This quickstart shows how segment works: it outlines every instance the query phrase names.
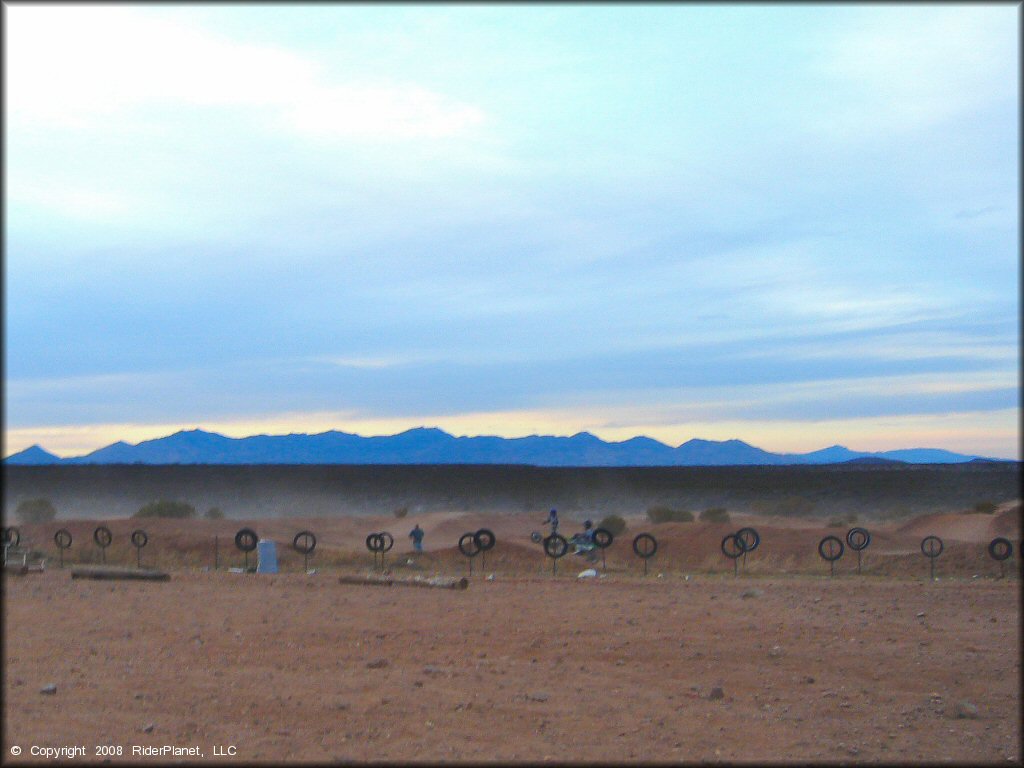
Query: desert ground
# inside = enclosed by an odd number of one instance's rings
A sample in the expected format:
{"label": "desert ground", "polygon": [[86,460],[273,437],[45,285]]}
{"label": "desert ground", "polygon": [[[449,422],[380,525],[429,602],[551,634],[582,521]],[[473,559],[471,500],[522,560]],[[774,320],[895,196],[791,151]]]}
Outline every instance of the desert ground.
{"label": "desert ground", "polygon": [[[857,575],[855,553],[846,552],[832,577],[815,549],[822,535],[846,533],[820,521],[734,515],[729,524],[651,523],[637,515],[608,550],[598,578],[577,578],[589,564],[570,554],[553,566],[529,537],[544,515],[440,512],[409,516],[238,520],[82,520],[20,527],[23,540],[47,556],[45,572],[4,578],[4,760],[9,764],[48,762],[31,747],[82,746],[91,762],[555,762],[885,762],[1021,763],[1020,502],[990,514],[938,514],[867,527],[873,535]],[[468,575],[468,562],[454,546],[462,532],[493,529],[499,542],[475,568],[465,591],[340,584],[339,574],[370,573],[373,561],[362,543],[369,532],[389,530],[397,541],[385,565],[397,580],[420,574]],[[71,564],[98,561],[91,531],[102,522],[115,534],[107,562],[136,563],[128,534],[141,526],[150,536],[141,561],[170,572],[169,582],[71,580]],[[245,524],[279,545],[280,574],[232,573],[244,560],[233,544],[234,533]],[[718,548],[723,535],[744,525],[756,526],[762,539],[738,577]],[[651,532],[660,544],[646,575],[629,542],[639,532]],[[941,535],[945,544],[933,582],[919,544],[923,535]],[[294,534],[307,528],[319,542],[305,574],[302,557],[289,549]],[[1012,539],[1014,554],[1001,571],[985,549],[996,534]],[[133,756],[133,747],[198,747],[202,757]],[[61,526],[75,538],[60,569],[52,537]],[[416,521],[426,530],[425,553],[414,555],[406,534]],[[96,755],[97,748],[114,746],[122,754]],[[218,539],[218,570],[213,570],[213,537]],[[580,521],[564,520],[562,530],[571,534]]]}

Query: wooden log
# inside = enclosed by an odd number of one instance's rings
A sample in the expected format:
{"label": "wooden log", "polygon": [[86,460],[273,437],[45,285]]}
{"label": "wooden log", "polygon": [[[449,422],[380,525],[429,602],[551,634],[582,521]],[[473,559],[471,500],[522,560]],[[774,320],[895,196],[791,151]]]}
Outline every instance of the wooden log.
{"label": "wooden log", "polygon": [[137,568],[110,566],[81,565],[73,567],[71,575],[72,579],[81,578],[104,580],[135,580],[166,581],[170,579],[169,574],[157,570],[145,568],[141,569]]}
{"label": "wooden log", "polygon": [[390,577],[367,575],[343,575],[339,577],[339,582],[344,584],[388,586],[409,586],[429,588],[437,588],[463,590],[467,589],[469,583],[467,578],[441,577],[435,577],[425,578],[417,576],[409,579],[395,579]]}

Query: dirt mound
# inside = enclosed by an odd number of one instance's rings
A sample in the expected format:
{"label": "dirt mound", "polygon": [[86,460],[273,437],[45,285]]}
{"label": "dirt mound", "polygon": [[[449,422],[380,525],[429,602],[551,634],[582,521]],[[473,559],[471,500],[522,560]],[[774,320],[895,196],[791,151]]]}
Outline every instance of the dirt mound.
{"label": "dirt mound", "polygon": [[991,529],[993,535],[1007,537],[1014,541],[1019,541],[1021,537],[1022,523],[1022,506],[1020,501],[1003,506],[994,514]]}
{"label": "dirt mound", "polygon": [[1013,513],[1005,512],[998,516],[978,513],[946,514],[927,515],[915,518],[900,526],[896,530],[901,534],[917,537],[935,535],[945,540],[966,542],[978,544],[986,544],[994,537],[1000,534],[1001,529],[1009,529],[1013,521]]}

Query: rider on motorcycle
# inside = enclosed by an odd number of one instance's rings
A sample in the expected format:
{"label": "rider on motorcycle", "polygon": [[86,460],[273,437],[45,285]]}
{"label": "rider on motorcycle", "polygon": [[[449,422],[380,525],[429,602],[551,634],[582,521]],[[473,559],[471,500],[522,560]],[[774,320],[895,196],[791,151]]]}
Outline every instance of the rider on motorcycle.
{"label": "rider on motorcycle", "polygon": [[584,523],[584,531],[573,535],[572,542],[576,547],[574,554],[579,555],[587,554],[589,560],[593,560],[597,557],[594,551],[595,547],[594,540],[594,532],[592,520],[587,519]]}

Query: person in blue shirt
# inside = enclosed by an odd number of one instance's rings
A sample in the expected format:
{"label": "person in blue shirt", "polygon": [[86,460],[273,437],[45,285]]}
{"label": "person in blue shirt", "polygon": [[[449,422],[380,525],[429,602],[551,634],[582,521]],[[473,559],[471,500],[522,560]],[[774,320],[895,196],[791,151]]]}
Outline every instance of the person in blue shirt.
{"label": "person in blue shirt", "polygon": [[409,534],[409,536],[413,542],[414,550],[418,552],[422,552],[422,541],[424,537],[424,532],[417,523]]}
{"label": "person in blue shirt", "polygon": [[549,513],[548,517],[543,524],[551,526],[551,534],[554,535],[557,531],[559,523],[556,509],[552,508]]}

